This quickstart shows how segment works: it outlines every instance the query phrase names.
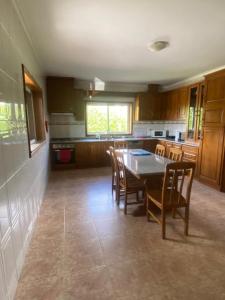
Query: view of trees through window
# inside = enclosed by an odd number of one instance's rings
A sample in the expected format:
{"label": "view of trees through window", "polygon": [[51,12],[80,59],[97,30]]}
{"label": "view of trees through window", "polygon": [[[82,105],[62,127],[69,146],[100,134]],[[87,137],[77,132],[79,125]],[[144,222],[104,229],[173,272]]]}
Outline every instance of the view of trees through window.
{"label": "view of trees through window", "polygon": [[115,104],[109,103],[87,103],[86,109],[87,117],[87,134],[127,134],[131,133],[131,104],[125,104],[119,103]]}

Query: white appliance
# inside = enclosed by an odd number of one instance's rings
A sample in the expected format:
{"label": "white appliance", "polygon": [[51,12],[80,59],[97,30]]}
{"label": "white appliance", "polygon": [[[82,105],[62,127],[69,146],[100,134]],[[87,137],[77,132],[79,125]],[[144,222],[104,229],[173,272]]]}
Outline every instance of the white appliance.
{"label": "white appliance", "polygon": [[150,130],[150,136],[153,137],[166,137],[166,130]]}

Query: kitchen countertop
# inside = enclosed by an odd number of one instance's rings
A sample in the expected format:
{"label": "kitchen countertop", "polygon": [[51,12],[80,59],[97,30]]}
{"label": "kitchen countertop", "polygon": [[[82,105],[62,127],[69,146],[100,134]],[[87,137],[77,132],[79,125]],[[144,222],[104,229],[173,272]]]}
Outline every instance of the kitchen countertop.
{"label": "kitchen countertop", "polygon": [[103,138],[99,139],[93,138],[61,138],[63,139],[57,138],[52,138],[50,141],[51,144],[58,144],[69,143],[92,142],[105,142],[124,141],[136,141],[155,140],[161,140],[178,143],[181,144],[193,146],[199,146],[199,144],[197,143],[186,141],[176,141],[173,139],[166,138],[148,137],[123,137],[121,138]]}

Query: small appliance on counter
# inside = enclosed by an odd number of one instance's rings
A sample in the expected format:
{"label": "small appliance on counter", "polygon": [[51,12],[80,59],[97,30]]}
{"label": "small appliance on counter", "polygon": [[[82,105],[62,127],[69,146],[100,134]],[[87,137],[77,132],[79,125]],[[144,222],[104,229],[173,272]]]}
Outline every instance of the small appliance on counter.
{"label": "small appliance on counter", "polygon": [[180,141],[181,142],[185,141],[185,132],[177,131],[176,130],[175,137],[175,141]]}
{"label": "small appliance on counter", "polygon": [[152,137],[154,137],[165,138],[167,134],[166,130],[151,130],[147,131],[151,134],[148,134]]}

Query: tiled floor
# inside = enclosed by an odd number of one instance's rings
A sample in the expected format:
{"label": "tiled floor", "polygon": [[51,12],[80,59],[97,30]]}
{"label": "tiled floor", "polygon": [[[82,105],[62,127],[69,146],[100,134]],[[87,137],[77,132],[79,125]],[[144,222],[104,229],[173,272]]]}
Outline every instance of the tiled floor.
{"label": "tiled floor", "polygon": [[[174,220],[168,216],[167,240],[161,240],[160,226],[152,222],[148,223],[145,217],[135,217],[131,214],[124,216],[122,208],[117,207],[111,197],[110,176],[110,169],[105,168],[86,170],[66,171],[52,173],[47,191],[37,223],[16,294],[16,300],[125,300],[196,299],[213,300],[225,299],[225,195],[196,182],[194,184],[191,202],[190,225],[190,236],[185,238],[183,234],[183,224],[181,220]],[[132,213],[132,206],[128,209]]]}

